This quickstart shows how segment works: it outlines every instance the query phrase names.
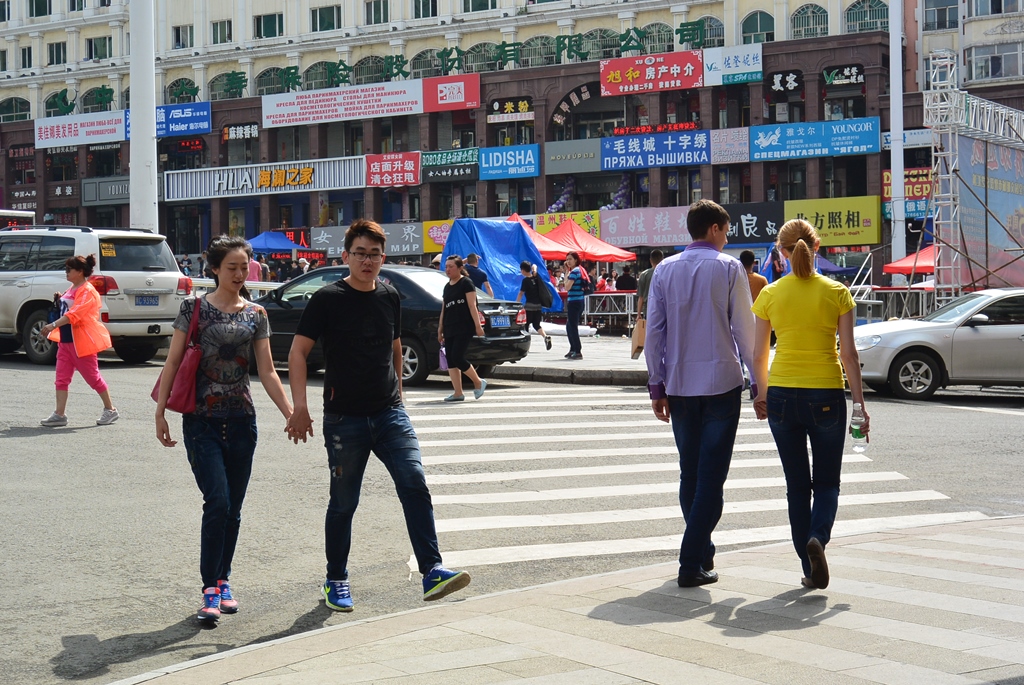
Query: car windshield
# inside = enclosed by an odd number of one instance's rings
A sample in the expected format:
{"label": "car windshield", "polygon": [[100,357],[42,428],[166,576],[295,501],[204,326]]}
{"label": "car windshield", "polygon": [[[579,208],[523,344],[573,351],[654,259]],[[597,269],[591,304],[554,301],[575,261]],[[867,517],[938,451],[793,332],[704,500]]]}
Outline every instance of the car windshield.
{"label": "car windshield", "polygon": [[178,267],[176,261],[169,247],[164,240],[113,237],[101,239],[100,244],[99,266],[102,272],[131,271],[178,272]]}
{"label": "car windshield", "polygon": [[978,304],[978,300],[987,296],[976,293],[972,293],[961,297],[951,302],[919,320],[921,321],[936,322],[949,322],[954,321],[962,316]]}
{"label": "car windshield", "polygon": [[[401,273],[402,276],[415,283],[428,292],[435,295],[440,299],[442,298],[444,286],[449,283],[448,277],[442,272],[431,269],[417,269],[403,270]],[[477,297],[478,301],[495,301],[486,292],[477,288]]]}

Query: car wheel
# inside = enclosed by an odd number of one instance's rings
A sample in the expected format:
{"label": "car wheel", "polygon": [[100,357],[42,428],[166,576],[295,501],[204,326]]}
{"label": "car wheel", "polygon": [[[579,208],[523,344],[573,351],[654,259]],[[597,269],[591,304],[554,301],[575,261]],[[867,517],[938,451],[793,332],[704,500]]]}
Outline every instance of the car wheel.
{"label": "car wheel", "polygon": [[36,364],[55,364],[57,352],[57,344],[47,338],[41,331],[42,327],[47,323],[48,309],[38,309],[31,313],[26,319],[23,330],[23,346],[30,361]]}
{"label": "car wheel", "polygon": [[158,348],[152,345],[133,345],[114,345],[114,350],[118,357],[128,364],[142,364],[148,362],[156,356]]}
{"label": "car wheel", "polygon": [[888,395],[892,394],[889,384],[884,382],[869,382],[865,381],[864,384],[871,390],[880,395]]}
{"label": "car wheel", "polygon": [[430,370],[423,345],[416,339],[402,337],[402,377],[403,385],[412,386],[422,384],[425,380]]}
{"label": "car wheel", "polygon": [[0,354],[9,354],[17,351],[22,345],[21,341],[16,339],[0,339]]}
{"label": "car wheel", "polygon": [[922,400],[930,398],[938,389],[941,381],[941,372],[938,363],[930,355],[920,352],[909,352],[898,357],[891,368],[889,385],[896,396],[903,399]]}
{"label": "car wheel", "polygon": [[496,365],[487,364],[489,365],[481,365],[475,367],[478,375],[482,378],[488,378],[492,375]]}

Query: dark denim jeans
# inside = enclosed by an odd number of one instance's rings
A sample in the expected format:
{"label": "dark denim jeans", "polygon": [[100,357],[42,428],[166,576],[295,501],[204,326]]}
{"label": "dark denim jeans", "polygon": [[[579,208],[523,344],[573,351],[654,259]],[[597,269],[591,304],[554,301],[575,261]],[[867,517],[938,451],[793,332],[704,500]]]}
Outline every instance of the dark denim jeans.
{"label": "dark denim jeans", "polygon": [[418,440],[404,406],[386,409],[369,417],[328,414],[324,415],[324,434],[331,474],[330,495],[325,524],[327,578],[333,580],[348,579],[347,562],[351,546],[352,520],[358,505],[363,476],[371,450],[380,459],[393,479],[404,513],[408,532],[421,574],[426,574],[436,565],[441,563],[430,494],[426,484]]}
{"label": "dark denim jeans", "polygon": [[[824,547],[829,541],[837,512],[842,458],[846,432],[846,397],[843,389],[809,389],[770,387],[767,394],[768,422],[776,443],[786,478],[788,508],[792,539],[802,563],[804,575],[809,578],[811,569],[806,550],[807,541],[812,537],[818,538]],[[807,448],[808,437],[811,444],[813,465],[809,458]]]}
{"label": "dark denim jeans", "polygon": [[724,505],[723,492],[731,461],[733,447],[739,420],[742,385],[721,395],[684,397],[672,396],[668,398],[672,427],[680,457],[680,482],[679,499],[686,525],[680,549],[680,576],[695,576],[705,563],[714,559],[715,547],[710,537],[721,517]]}
{"label": "dark denim jeans", "polygon": [[191,468],[204,500],[201,531],[200,570],[204,590],[208,587],[215,587],[218,580],[229,578],[241,521],[241,510],[250,477],[257,440],[257,429],[255,417],[220,419],[183,415],[183,441]]}
{"label": "dark denim jeans", "polygon": [[581,342],[578,329],[580,320],[584,310],[584,300],[578,301],[567,301],[567,312],[566,333],[570,347],[570,352],[581,353]]}

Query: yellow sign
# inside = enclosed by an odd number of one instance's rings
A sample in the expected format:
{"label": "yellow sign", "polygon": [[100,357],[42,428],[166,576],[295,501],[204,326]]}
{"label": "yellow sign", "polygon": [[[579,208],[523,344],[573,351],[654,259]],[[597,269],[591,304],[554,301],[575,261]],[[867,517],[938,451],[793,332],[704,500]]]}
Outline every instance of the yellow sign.
{"label": "yellow sign", "polygon": [[879,196],[861,196],[855,197],[786,201],[784,206],[785,218],[790,219],[803,218],[816,227],[820,237],[822,246],[849,246],[872,245],[881,243],[881,205]]}
{"label": "yellow sign", "polygon": [[424,222],[423,227],[423,235],[424,247],[423,252],[427,254],[444,252],[443,251],[447,238],[455,219],[449,219],[445,220]]}
{"label": "yellow sign", "polygon": [[100,245],[102,257],[116,257],[116,249],[114,243],[101,243]]}
{"label": "yellow sign", "polygon": [[583,229],[595,237],[600,238],[600,214],[599,210],[587,211],[565,212],[549,214],[539,214],[535,215],[534,228],[540,233],[545,234],[555,229],[566,219],[572,219]]}

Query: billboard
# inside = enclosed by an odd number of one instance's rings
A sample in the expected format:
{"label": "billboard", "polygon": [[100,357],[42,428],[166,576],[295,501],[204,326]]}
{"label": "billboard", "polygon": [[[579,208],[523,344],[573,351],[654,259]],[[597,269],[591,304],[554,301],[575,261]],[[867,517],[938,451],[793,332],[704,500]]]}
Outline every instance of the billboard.
{"label": "billboard", "polygon": [[860,196],[858,197],[830,198],[789,201],[784,202],[785,217],[789,219],[804,219],[814,225],[819,234],[822,246],[849,246],[872,245],[881,243],[881,217],[879,196]]}
{"label": "billboard", "polygon": [[686,220],[689,206],[656,208],[651,207],[617,210],[606,210],[601,212],[601,240],[621,248],[627,248],[639,246],[679,246],[689,244],[692,240],[686,228]]}
{"label": "billboard", "polygon": [[600,84],[602,97],[611,97],[637,93],[696,88],[703,87],[704,70],[701,50],[694,50],[601,60],[600,65]]}
{"label": "billboard", "polygon": [[819,122],[804,122],[789,124],[775,124],[750,127],[750,161],[754,162],[812,157],[826,157],[880,153],[880,121],[878,117]]}
{"label": "billboard", "polygon": [[618,137],[602,139],[601,150],[601,170],[644,169],[654,167],[690,166],[710,163],[709,131],[699,130],[682,132]]}
{"label": "billboard", "polygon": [[763,79],[762,56],[762,44],[756,43],[727,47],[704,48],[703,52],[704,74],[704,86],[710,86],[725,85],[760,81]]}

